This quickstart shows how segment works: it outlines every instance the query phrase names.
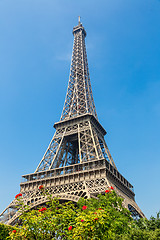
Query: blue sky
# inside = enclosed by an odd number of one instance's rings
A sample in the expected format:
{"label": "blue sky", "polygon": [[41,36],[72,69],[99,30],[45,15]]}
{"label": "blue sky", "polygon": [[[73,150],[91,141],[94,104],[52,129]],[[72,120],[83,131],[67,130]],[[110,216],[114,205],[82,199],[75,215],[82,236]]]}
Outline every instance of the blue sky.
{"label": "blue sky", "polygon": [[73,43],[72,28],[77,24],[79,14],[87,33],[86,41],[90,74],[94,98],[99,120],[108,133],[105,138],[118,169],[134,186],[137,203],[148,218],[160,210],[160,82],[160,1],[156,0],[103,0],[95,1],[83,0],[79,1],[71,0],[0,0],[0,190],[0,212],[8,205],[19,191],[19,186],[21,179],[21,175],[34,172],[44,153],[54,133],[53,124],[60,119],[67,88]]}

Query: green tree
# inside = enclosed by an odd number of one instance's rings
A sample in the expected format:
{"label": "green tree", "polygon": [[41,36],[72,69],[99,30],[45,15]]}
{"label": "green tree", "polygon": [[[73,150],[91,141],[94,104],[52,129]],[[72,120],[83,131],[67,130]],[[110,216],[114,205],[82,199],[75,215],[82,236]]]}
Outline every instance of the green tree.
{"label": "green tree", "polygon": [[6,237],[9,237],[9,233],[14,229],[12,226],[10,226],[0,223],[0,240],[4,240],[8,238]]}
{"label": "green tree", "polygon": [[7,239],[27,240],[31,239],[40,240],[44,239],[47,240],[51,239],[62,240],[100,240],[156,240],[160,239],[160,223],[159,212],[156,218],[152,217],[149,220],[145,219],[141,219],[138,221],[134,221],[131,216],[131,214],[127,209],[122,206],[123,200],[122,198],[118,196],[112,187],[106,191],[104,195],[99,195],[95,198],[85,199],[81,198],[77,204],[70,202],[60,203],[59,199],[53,199],[41,185],[40,187],[41,193],[48,196],[48,201],[45,206],[38,209],[29,210],[29,207],[24,205],[21,196],[17,198],[21,207],[22,214],[20,217],[21,225],[16,227],[15,231],[10,231],[10,235]]}
{"label": "green tree", "polygon": [[[97,240],[104,239],[116,239],[126,233],[130,233],[133,222],[130,213],[127,209],[122,206],[123,199],[118,196],[117,195],[114,190],[110,189],[106,191],[105,195],[100,195],[96,198],[84,199],[82,198],[76,205],[71,202],[60,204],[58,199],[53,199],[48,195],[49,201],[46,206],[40,209],[28,211],[28,209],[25,210],[20,218],[22,222],[21,226],[19,226],[16,232],[11,232],[10,239],[39,239],[37,240],[46,239],[93,239]],[[41,188],[42,194],[46,194],[45,189]],[[25,207],[20,199],[19,200],[22,205],[22,209],[26,208]]]}
{"label": "green tree", "polygon": [[156,217],[157,218],[151,217],[148,221],[146,218],[142,218],[137,221],[135,221],[130,232],[130,233],[123,235],[122,239],[125,240],[160,240],[160,217],[159,219],[160,213],[158,213]]}

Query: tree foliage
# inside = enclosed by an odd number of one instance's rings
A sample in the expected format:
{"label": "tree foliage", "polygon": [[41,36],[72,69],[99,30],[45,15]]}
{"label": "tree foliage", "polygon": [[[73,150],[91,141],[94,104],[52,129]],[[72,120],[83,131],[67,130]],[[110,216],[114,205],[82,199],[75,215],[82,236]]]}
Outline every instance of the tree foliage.
{"label": "tree foliage", "polygon": [[[100,195],[96,198],[85,199],[81,198],[77,204],[70,202],[60,203],[59,199],[54,199],[48,194],[48,201],[45,206],[42,206],[38,209],[29,210],[29,208],[23,204],[21,196],[17,198],[21,206],[22,214],[20,217],[21,225],[15,227],[15,230],[11,229],[9,237],[3,239],[9,239],[26,240],[32,239],[39,240],[43,239],[47,240],[51,239],[64,240],[72,240],[70,239],[80,240],[84,239],[89,240],[118,240],[116,239],[125,240],[134,240],[143,239],[147,240],[156,239],[160,239],[160,224],[159,213],[156,218],[152,218],[149,220],[145,219],[141,219],[138,221],[134,221],[131,216],[131,214],[127,209],[122,206],[123,199],[118,196],[112,188],[106,191],[105,195]],[[41,186],[40,190],[42,194],[47,195],[46,190]]]}
{"label": "tree foliage", "polygon": [[8,236],[9,238],[9,233],[13,230],[15,229],[11,226],[10,226],[0,223],[0,238],[1,240],[6,239],[7,239]]}

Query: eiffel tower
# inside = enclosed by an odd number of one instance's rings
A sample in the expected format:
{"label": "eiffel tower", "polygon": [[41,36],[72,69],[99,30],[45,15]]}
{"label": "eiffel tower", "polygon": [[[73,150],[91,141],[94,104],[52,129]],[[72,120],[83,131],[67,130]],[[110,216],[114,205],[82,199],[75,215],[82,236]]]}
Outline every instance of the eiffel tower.
{"label": "eiffel tower", "polygon": [[[54,124],[55,133],[43,157],[34,173],[22,176],[23,180],[20,184],[20,193],[22,194],[24,203],[31,206],[31,208],[35,208],[46,203],[47,198],[42,196],[38,187],[43,184],[52,196],[60,198],[63,201],[69,201],[77,202],[82,197],[86,198],[95,197],[99,194],[103,194],[107,188],[113,186],[115,190],[124,200],[124,206],[131,211],[133,218],[145,217],[135,201],[135,194],[133,190],[133,186],[119,173],[104,139],[106,132],[100,123],[99,123],[93,98],[88,66],[85,42],[86,32],[79,18],[78,25],[73,28],[74,41],[69,81],[66,97],[60,121]],[[15,198],[4,211],[0,214],[0,221],[12,225],[16,223],[20,214],[16,207],[17,203]]]}

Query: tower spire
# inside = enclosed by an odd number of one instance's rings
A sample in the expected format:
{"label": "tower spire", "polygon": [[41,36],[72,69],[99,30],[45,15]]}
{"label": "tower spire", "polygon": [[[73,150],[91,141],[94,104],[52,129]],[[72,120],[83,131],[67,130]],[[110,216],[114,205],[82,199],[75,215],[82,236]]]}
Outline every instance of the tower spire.
{"label": "tower spire", "polygon": [[86,32],[80,21],[80,15],[79,18],[79,25],[73,28],[74,42],[73,46],[72,59],[71,65],[70,72],[68,87],[65,101],[61,117],[61,120],[68,119],[88,113],[92,115],[97,119],[97,115],[93,97],[90,79],[89,72],[87,57],[85,42]]}
{"label": "tower spire", "polygon": [[78,16],[78,20],[79,26],[81,23],[81,18],[82,17]]}

